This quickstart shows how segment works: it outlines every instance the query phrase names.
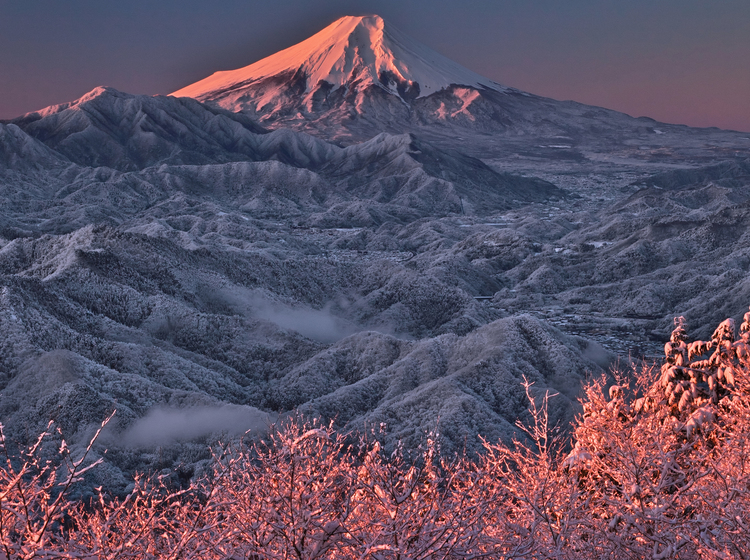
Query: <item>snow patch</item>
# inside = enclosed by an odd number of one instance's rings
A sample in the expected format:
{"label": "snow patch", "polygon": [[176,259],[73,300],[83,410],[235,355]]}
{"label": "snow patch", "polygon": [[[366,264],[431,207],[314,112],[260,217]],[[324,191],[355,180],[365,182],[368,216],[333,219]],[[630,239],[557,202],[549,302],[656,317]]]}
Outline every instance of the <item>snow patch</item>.
{"label": "snow patch", "polygon": [[468,110],[468,108],[476,99],[480,97],[480,93],[476,89],[460,88],[455,88],[455,96],[462,102],[462,106],[457,110],[453,112],[451,116],[455,117],[460,114],[466,114],[472,121],[476,119]]}
{"label": "snow patch", "polygon": [[436,111],[436,116],[440,119],[446,119],[448,112],[445,106],[445,102],[441,102],[439,107]]}

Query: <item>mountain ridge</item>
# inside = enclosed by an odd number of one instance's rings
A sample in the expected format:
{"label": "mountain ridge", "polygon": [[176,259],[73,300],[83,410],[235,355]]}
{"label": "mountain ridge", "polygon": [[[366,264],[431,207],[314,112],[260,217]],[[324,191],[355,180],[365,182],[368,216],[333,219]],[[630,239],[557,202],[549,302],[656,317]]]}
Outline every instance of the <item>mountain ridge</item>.
{"label": "mountain ridge", "polygon": [[606,369],[615,356],[660,356],[674,316],[685,316],[694,332],[743,310],[750,299],[750,191],[747,135],[662,124],[572,102],[560,102],[521,92],[451,84],[437,93],[412,98],[372,81],[356,88],[326,86],[313,91],[306,109],[305,85],[292,74],[267,77],[246,90],[248,102],[270,95],[271,107],[233,112],[216,100],[134,95],[99,87],[78,100],[25,115],[0,126],[0,333],[0,415],[14,438],[54,417],[78,441],[117,405],[120,411],[107,456],[123,488],[126,473],[198,464],[218,432],[194,430],[156,452],[129,448],[127,433],[155,411],[238,406],[284,416],[292,407],[336,421],[341,429],[388,425],[387,445],[414,444],[442,418],[443,450],[480,448],[478,436],[512,438],[513,421],[524,415],[523,377],[535,382],[534,394],[562,393],[550,401],[554,418],[569,421],[581,381]]}
{"label": "mountain ridge", "polygon": [[465,68],[402,33],[378,16],[344,16],[302,42],[243,68],[220,72],[175,91],[171,95],[193,97],[211,106],[248,115],[267,128],[293,128],[341,145],[358,144],[382,132],[393,134],[414,133],[444,149],[453,149],[458,137],[463,152],[478,158],[497,157],[497,150],[488,149],[487,143],[501,139],[511,156],[578,161],[616,154],[623,159],[643,159],[642,145],[648,150],[664,148],[693,156],[698,149],[710,156],[736,143],[736,133],[661,123],[647,117],[635,117],[605,108],[547,98],[502,85]]}

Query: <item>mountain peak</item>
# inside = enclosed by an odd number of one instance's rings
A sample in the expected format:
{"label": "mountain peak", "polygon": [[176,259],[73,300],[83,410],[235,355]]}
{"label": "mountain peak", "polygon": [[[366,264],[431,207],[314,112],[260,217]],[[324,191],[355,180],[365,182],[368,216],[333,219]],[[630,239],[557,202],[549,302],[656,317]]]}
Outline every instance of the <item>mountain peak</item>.
{"label": "mountain peak", "polygon": [[241,69],[217,72],[207,78],[177,91],[171,95],[191,97],[201,100],[213,100],[238,91],[261,80],[278,76],[294,76],[305,81],[305,92],[309,94],[328,83],[332,91],[341,88],[360,90],[370,86],[376,86],[405,99],[428,96],[454,84],[503,90],[502,86],[467,69],[407,36],[377,15],[342,17],[304,41]]}

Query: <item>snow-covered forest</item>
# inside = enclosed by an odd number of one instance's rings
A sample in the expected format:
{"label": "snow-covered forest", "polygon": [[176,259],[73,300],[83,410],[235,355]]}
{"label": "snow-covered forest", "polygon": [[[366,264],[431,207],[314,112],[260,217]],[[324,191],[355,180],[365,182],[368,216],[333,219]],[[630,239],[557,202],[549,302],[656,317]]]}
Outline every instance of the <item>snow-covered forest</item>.
{"label": "snow-covered forest", "polygon": [[102,86],[79,98],[0,123],[0,558],[135,558],[424,560],[490,558],[750,558],[746,459],[750,421],[750,314],[740,317],[750,298],[750,141],[746,133],[662,123],[572,101],[556,101],[487,80],[398,32],[378,16],[345,17],[303,43],[236,71],[219,72],[170,96],[133,95]]}
{"label": "snow-covered forest", "polygon": [[588,383],[571,436],[560,436],[559,427],[548,423],[547,406],[555,395],[537,393],[526,383],[531,423],[519,426],[525,436],[509,444],[487,441],[478,457],[442,452],[435,434],[427,434],[418,450],[399,447],[387,454],[380,443],[378,429],[365,434],[340,433],[314,419],[296,417],[273,427],[261,443],[231,443],[214,448],[211,466],[204,476],[180,484],[164,475],[140,475],[125,498],[112,498],[100,489],[97,496],[72,500],[69,491],[100,462],[70,451],[52,424],[35,443],[19,452],[3,437],[4,460],[0,469],[0,547],[4,558],[128,558],[295,559],[628,558],[746,558],[750,552],[750,495],[748,455],[750,444],[750,316],[747,312],[737,334],[732,319],[722,322],[708,341],[688,342],[683,319],[677,319],[661,368],[641,368],[633,372],[613,371]]}

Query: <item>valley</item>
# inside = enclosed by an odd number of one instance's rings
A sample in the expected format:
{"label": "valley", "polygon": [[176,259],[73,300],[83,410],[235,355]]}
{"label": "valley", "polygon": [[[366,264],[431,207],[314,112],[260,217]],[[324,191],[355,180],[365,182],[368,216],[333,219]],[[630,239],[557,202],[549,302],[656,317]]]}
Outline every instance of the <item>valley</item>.
{"label": "valley", "polygon": [[[692,337],[705,339],[724,317],[741,317],[750,303],[750,138],[747,133],[671,125],[572,102],[559,102],[501,86],[434,56],[376,17],[348,19],[293,53],[239,70],[214,76],[172,96],[131,95],[108,87],[97,88],[80,99],[0,123],[0,415],[9,435],[22,441],[54,419],[77,446],[115,408],[118,413],[95,452],[106,458],[106,468],[90,472],[91,481],[122,493],[135,470],[161,471],[184,463],[197,472],[208,459],[207,445],[224,435],[256,431],[295,411],[329,420],[341,431],[385,429],[385,446],[415,446],[439,426],[444,452],[480,449],[480,436],[508,441],[517,433],[515,421],[528,418],[522,380],[530,380],[538,397],[550,390],[552,420],[564,428],[577,411],[581,384],[619,363],[623,368],[661,358],[675,316],[685,316]],[[181,418],[184,411],[214,412],[222,420],[159,436],[158,416]],[[321,44],[342,56],[334,60],[316,55]],[[150,446],[138,443],[144,430],[156,433]]]}

